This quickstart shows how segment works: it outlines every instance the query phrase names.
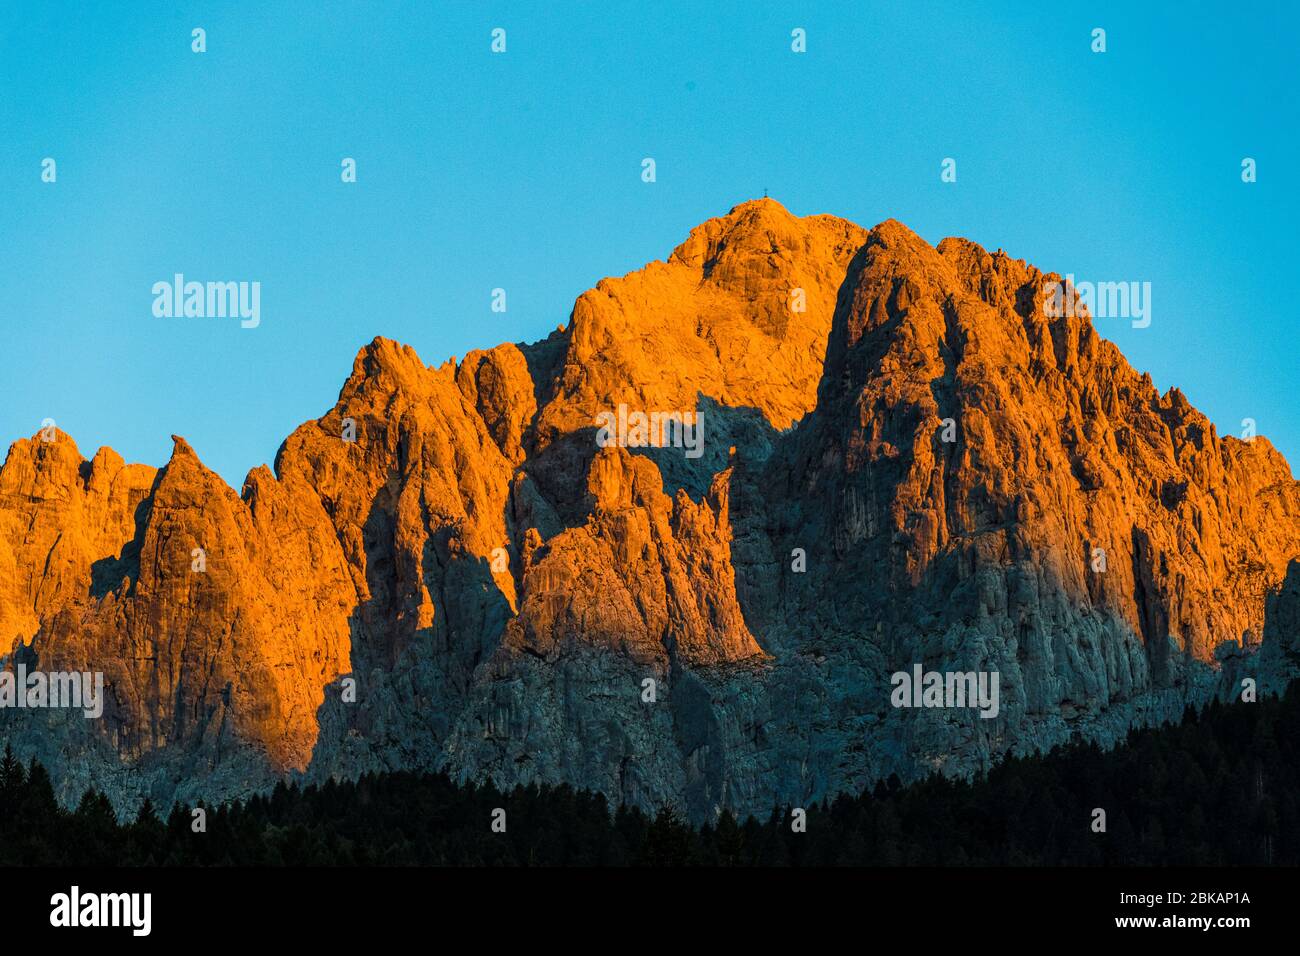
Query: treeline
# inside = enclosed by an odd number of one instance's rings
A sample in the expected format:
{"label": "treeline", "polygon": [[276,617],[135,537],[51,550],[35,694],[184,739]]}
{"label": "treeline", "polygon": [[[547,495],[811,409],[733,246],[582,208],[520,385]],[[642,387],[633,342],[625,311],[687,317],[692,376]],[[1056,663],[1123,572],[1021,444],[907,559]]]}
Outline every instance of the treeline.
{"label": "treeline", "polygon": [[[0,762],[0,865],[599,865],[815,866],[828,865],[1300,865],[1300,685],[1297,681],[1283,698],[1187,711],[1180,725],[1132,731],[1123,745],[1106,753],[1091,744],[1073,744],[1046,755],[1009,759],[973,783],[935,777],[903,788],[895,777],[865,793],[806,808],[806,831],[795,832],[791,808],[775,809],[768,819],[738,821],[725,811],[711,826],[691,827],[669,809],[652,815],[621,807],[612,813],[603,796],[561,787],[528,787],[502,792],[491,786],[458,785],[444,775],[390,773],[316,787],[279,786],[269,795],[204,810],[206,832],[194,832],[192,807],[177,806],[163,817],[146,801],[133,823],[120,824],[107,797],[90,790],[74,811],[58,806],[47,772],[36,761],[25,767],[7,750]],[[505,810],[505,832],[494,832],[491,825],[497,809]],[[1105,832],[1098,832],[1096,809],[1105,812]]]}

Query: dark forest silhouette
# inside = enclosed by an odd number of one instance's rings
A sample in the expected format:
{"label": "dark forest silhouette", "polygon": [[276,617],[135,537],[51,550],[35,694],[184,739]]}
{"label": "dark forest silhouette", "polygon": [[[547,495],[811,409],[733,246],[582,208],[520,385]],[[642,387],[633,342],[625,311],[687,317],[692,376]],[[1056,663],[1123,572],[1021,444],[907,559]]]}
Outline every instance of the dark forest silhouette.
{"label": "dark forest silhouette", "polygon": [[[7,748],[0,765],[0,865],[736,865],[1232,865],[1300,863],[1300,681],[1283,698],[1187,710],[1180,725],[1131,731],[1125,743],[1110,751],[1079,742],[1039,756],[1007,759],[973,783],[934,777],[903,788],[895,777],[865,793],[808,807],[806,832],[792,832],[790,808],[776,808],[768,819],[739,822],[724,811],[715,824],[695,829],[668,809],[653,815],[622,807],[612,813],[604,797],[563,786],[517,788],[506,793],[489,786],[459,785],[443,775],[387,773],[320,787],[277,786],[268,796],[206,809],[206,833],[191,830],[192,808],[179,805],[163,818],[147,800],[132,823],[120,823],[105,795],[89,790],[74,811],[59,807],[47,772],[35,761],[24,767]],[[1093,808],[1106,810],[1106,833],[1092,831]],[[494,809],[506,810],[506,833],[491,831]]]}

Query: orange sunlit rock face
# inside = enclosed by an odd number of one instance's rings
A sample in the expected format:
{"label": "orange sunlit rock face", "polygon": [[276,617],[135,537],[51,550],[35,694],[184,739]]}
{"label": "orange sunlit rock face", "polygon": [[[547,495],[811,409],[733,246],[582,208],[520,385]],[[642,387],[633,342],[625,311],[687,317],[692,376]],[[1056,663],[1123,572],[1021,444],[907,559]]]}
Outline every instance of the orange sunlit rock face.
{"label": "orange sunlit rock face", "polygon": [[[94,783],[120,800],[243,796],[292,771],[318,776],[395,767],[436,768],[501,782],[565,781],[650,807],[669,801],[702,818],[719,805],[745,810],[852,789],[889,772],[972,771],[1006,750],[1048,745],[1077,733],[1106,740],[1212,689],[1219,644],[1254,644],[1266,631],[1266,605],[1300,551],[1300,488],[1268,440],[1225,437],[1174,388],[1161,396],[1084,317],[1049,318],[1042,307],[1052,275],[957,238],[932,246],[892,219],[869,231],[831,216],[796,217],[766,198],[699,225],[668,258],[581,294],[565,327],[534,345],[502,345],[430,368],[410,348],[379,337],[361,350],[333,408],[288,435],[273,466],[254,469],[237,495],[180,439],[162,469],[126,464],[108,448],[87,461],[60,431],[14,442],[0,473],[0,639],[45,670],[102,670],[109,693],[103,720],[86,722],[3,714],[0,728],[50,765],[64,798]],[[1004,698],[998,722],[932,722],[889,709],[887,675],[920,662],[1000,671]],[[699,455],[687,444],[600,435],[599,415],[620,409],[692,422]]]}

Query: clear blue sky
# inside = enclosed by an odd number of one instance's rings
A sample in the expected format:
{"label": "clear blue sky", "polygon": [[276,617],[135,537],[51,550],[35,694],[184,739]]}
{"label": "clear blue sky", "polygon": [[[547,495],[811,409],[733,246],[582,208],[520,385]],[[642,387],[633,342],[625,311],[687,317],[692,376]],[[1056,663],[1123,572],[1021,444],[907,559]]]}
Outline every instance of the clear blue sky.
{"label": "clear blue sky", "polygon": [[[330,408],[358,348],[378,333],[413,345],[428,364],[505,341],[535,341],[567,318],[575,297],[598,280],[664,257],[692,226],[766,190],[797,214],[832,212],[867,226],[895,216],[931,242],[956,234],[1075,277],[1152,282],[1153,324],[1139,331],[1120,319],[1097,324],[1162,390],[1176,384],[1227,433],[1251,416],[1294,464],[1300,460],[1295,283],[1297,255],[1297,5],[1091,4],[1012,3],[988,13],[969,3],[584,3],[559,11],[541,3],[61,3],[56,0],[0,0],[0,444],[32,433],[50,416],[89,454],[108,443],[130,459],[162,465],[178,432],[236,488],[296,425]],[[151,285],[178,272],[197,279],[260,281],[262,326],[246,331],[229,319],[155,319]],[[341,158],[357,158],[358,183],[340,182]],[[940,183],[942,158],[958,160],[958,183]],[[490,311],[492,288],[508,289],[508,313]],[[1257,159],[1259,182],[1241,183],[1240,161]],[[1090,52],[1092,27],[1107,29],[1107,53]],[[507,53],[490,53],[492,28],[507,29]],[[207,29],[207,53],[191,53],[191,28]],[[808,53],[790,52],[792,28],[806,28]],[[57,183],[41,183],[41,160],[57,159]],[[656,158],[658,182],[642,183],[640,161]]]}

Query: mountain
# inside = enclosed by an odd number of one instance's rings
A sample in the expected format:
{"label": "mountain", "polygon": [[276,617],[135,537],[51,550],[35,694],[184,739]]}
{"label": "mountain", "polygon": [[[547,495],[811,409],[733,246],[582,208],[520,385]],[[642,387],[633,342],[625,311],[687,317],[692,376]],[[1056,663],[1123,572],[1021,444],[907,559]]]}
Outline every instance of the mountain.
{"label": "mountain", "polygon": [[[1244,676],[1275,690],[1300,668],[1300,484],[1267,440],[1225,437],[1174,388],[1161,396],[1081,314],[1052,317],[1043,310],[1057,276],[958,238],[932,246],[892,219],[868,231],[831,216],[796,217],[764,198],[701,225],[665,260],[583,293],[566,325],[535,345],[502,345],[430,368],[409,348],[379,337],[361,350],[333,408],[287,437],[272,468],[254,469],[237,495],[179,438],[163,469],[128,464],[107,448],[84,460],[70,437],[53,431],[14,443],[0,472],[0,631],[9,669],[103,671],[108,701],[100,720],[66,710],[0,710],[0,738],[47,765],[65,802],[93,784],[124,806],[244,797],[288,776],[309,780],[394,769],[444,771],[463,779],[574,784],[650,810],[670,804],[698,821],[861,790],[887,775],[970,774],[1004,753],[1030,753],[1077,736],[1112,744],[1132,726],[1180,717],[1186,704],[1235,695]],[[998,674],[997,716],[966,708],[892,707],[891,675],[921,669]],[[676,443],[647,448],[642,413]]]}

